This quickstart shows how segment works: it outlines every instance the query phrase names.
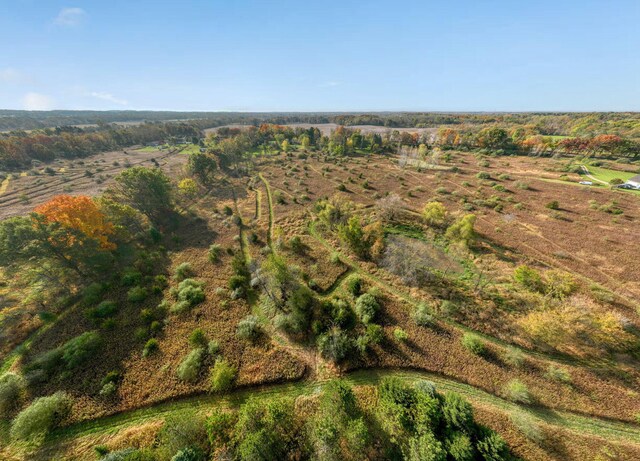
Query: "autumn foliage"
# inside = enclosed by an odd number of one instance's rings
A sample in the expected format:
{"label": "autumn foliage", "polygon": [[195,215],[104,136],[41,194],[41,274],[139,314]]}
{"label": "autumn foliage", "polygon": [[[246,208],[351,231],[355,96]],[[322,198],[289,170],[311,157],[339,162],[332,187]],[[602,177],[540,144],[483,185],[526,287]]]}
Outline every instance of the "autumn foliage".
{"label": "autumn foliage", "polygon": [[114,227],[106,218],[97,205],[90,197],[84,196],[79,196],[59,195],[47,202],[35,208],[34,212],[43,216],[45,221],[49,223],[58,223],[64,227],[76,230],[99,242],[101,248],[108,250],[114,249],[115,245],[108,238],[114,234]]}

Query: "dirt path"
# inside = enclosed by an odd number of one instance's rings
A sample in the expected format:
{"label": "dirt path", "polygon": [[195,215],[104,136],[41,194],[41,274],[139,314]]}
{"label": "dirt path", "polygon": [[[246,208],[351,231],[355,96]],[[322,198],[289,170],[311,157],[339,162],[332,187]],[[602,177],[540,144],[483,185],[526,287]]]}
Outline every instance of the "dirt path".
{"label": "dirt path", "polygon": [[581,169],[588,178],[592,179],[592,180],[608,186],[610,185],[610,183],[603,181],[592,176],[586,166],[582,165],[580,167]]}
{"label": "dirt path", "polygon": [[[224,394],[203,394],[183,398],[76,424],[56,430],[48,437],[45,448],[41,449],[40,454],[52,453],[57,447],[70,439],[115,432],[127,427],[165,418],[170,415],[181,414],[191,414],[208,411],[214,408],[224,408],[237,406],[250,397],[270,398],[279,397],[293,397],[317,393],[325,386],[327,379],[305,381],[236,389]],[[526,413],[536,421],[582,434],[588,434],[610,440],[614,439],[640,445],[640,427],[634,424],[583,415],[565,411],[556,411],[541,407],[524,407],[478,389],[472,386],[436,374],[420,371],[385,369],[356,370],[341,377],[353,386],[376,385],[385,377],[395,377],[410,383],[420,380],[428,380],[434,382],[440,392],[450,391],[458,393],[477,405],[486,405],[507,414]]]}

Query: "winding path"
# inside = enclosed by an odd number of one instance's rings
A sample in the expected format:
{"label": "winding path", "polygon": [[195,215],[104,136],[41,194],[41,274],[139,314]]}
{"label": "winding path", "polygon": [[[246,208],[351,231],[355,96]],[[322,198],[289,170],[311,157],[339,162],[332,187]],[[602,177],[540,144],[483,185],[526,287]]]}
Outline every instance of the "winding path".
{"label": "winding path", "polygon": [[[445,392],[449,391],[458,393],[477,405],[485,405],[506,413],[528,413],[535,421],[583,434],[587,433],[594,436],[640,444],[640,426],[628,423],[600,418],[585,416],[570,412],[553,410],[537,407],[523,407],[463,383],[431,373],[420,371],[384,369],[357,370],[342,377],[354,386],[375,385],[384,377],[395,377],[407,382],[414,382],[423,378],[435,383],[439,391]],[[213,409],[237,406],[250,397],[295,397],[300,395],[318,393],[330,380],[315,380],[313,381],[294,382],[236,389],[226,394],[202,394],[165,402],[151,406],[83,422],[55,430],[47,439],[47,445],[54,445],[69,439],[96,434],[113,433],[125,427],[161,419],[174,414],[200,412]]]}

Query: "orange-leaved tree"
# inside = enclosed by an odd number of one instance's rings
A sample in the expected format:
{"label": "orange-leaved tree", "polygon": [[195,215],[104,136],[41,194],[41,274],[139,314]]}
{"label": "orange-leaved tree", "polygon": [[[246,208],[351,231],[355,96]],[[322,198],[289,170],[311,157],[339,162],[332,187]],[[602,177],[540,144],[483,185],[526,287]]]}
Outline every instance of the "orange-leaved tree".
{"label": "orange-leaved tree", "polygon": [[115,249],[116,245],[108,239],[114,234],[114,228],[113,223],[109,222],[96,203],[90,197],[84,196],[80,196],[58,195],[49,201],[35,208],[34,212],[43,216],[45,221],[51,223],[55,222],[64,227],[78,231],[97,241],[102,249],[108,250]]}

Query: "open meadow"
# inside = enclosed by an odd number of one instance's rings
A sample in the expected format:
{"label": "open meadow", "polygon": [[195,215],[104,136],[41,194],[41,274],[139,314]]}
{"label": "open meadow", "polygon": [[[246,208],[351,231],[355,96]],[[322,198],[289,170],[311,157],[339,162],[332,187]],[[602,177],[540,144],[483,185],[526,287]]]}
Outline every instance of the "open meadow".
{"label": "open meadow", "polygon": [[[394,439],[388,405],[399,405],[399,393],[441,402],[444,419],[429,430],[457,433],[481,459],[586,459],[634,459],[640,453],[638,345],[640,274],[636,269],[640,249],[636,241],[640,195],[602,185],[583,186],[582,163],[572,155],[528,156],[432,147],[417,156],[418,148],[373,152],[361,147],[337,156],[303,140],[310,127],[297,127],[298,135],[283,142],[277,138],[293,128],[266,126],[260,129],[227,128],[186,149],[139,148],[50,163],[22,174],[13,173],[0,199],[4,242],[21,240],[10,230],[20,222],[48,233],[43,242],[36,233],[28,244],[40,250],[25,252],[24,242],[2,251],[12,254],[2,295],[0,351],[4,382],[14,386],[19,404],[2,403],[7,420],[0,428],[5,459],[95,459],[95,452],[150,451],[167,460],[167,431],[184,431],[184,417],[201,422],[188,445],[204,452],[231,453],[246,442],[211,435],[221,420],[249,410],[255,399],[289,406],[287,433],[298,434],[282,453],[306,453],[315,449],[298,441],[322,436],[310,422],[319,419],[327,399],[353,392],[365,425],[378,442],[367,449],[368,459],[384,459],[402,451],[419,426]],[[38,401],[64,395],[65,414],[42,433],[19,435],[16,421]],[[449,419],[451,391],[470,401],[476,419],[461,426]],[[52,224],[44,218],[66,202],[89,208],[76,218],[70,207]],[[102,245],[95,249],[78,234],[56,234],[79,223]],[[342,454],[349,460],[359,444],[344,444]],[[633,165],[609,162],[610,171],[633,169]],[[43,283],[49,276],[64,280],[64,286]],[[263,140],[246,142],[242,138],[259,134]],[[500,457],[488,458],[487,450],[496,450]]]}

